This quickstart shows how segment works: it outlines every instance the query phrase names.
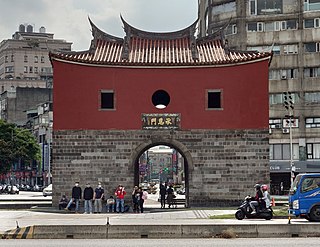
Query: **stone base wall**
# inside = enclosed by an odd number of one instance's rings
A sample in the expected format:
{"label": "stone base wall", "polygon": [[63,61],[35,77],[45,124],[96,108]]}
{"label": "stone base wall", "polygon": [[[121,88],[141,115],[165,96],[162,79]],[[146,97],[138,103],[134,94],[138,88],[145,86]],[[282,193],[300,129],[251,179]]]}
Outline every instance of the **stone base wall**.
{"label": "stone base wall", "polygon": [[66,194],[69,198],[75,181],[79,181],[83,189],[88,181],[94,188],[100,180],[106,191],[106,196],[112,195],[117,185],[121,183],[126,187],[128,201],[131,197],[131,193],[134,183],[135,164],[140,155],[151,146],[166,145],[175,148],[183,155],[188,166],[186,176],[188,181],[187,198],[188,206],[214,206],[233,205],[246,196],[254,193],[253,185],[257,183],[269,183],[269,147],[268,130],[193,130],[189,131],[157,130],[129,130],[125,131],[113,130],[60,130],[53,133],[53,160],[52,164],[53,184],[53,205],[57,206],[60,196]]}

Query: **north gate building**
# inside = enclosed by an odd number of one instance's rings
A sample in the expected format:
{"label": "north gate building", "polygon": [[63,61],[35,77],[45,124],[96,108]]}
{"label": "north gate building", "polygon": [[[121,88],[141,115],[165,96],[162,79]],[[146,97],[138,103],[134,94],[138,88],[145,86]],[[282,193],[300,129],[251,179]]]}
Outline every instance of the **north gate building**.
{"label": "north gate building", "polygon": [[77,52],[63,52],[50,54],[54,70],[54,120],[52,173],[53,177],[53,202],[55,206],[62,194],[70,195],[71,189],[77,179],[83,187],[87,181],[94,185],[100,180],[109,195],[113,194],[115,187],[120,183],[124,185],[130,194],[132,187],[139,182],[139,158],[143,152],[154,146],[165,145],[177,149],[185,159],[186,206],[217,205],[231,204],[252,192],[253,185],[258,182],[269,183],[268,104],[268,67],[271,57],[270,53],[238,51],[230,50],[222,32],[218,31],[209,37],[199,39],[195,38],[196,22],[187,28],[175,32],[161,33],[146,32],[133,27],[123,20],[125,38],[114,37],[97,28],[90,19],[93,37],[89,50]]}

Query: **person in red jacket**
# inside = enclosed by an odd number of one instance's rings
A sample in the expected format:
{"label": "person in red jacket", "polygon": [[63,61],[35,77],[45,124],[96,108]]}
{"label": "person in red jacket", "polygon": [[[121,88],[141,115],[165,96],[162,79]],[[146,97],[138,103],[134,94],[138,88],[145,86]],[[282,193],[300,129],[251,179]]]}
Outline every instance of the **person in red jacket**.
{"label": "person in red jacket", "polygon": [[125,188],[120,184],[117,188],[114,194],[115,194],[116,198],[116,211],[118,214],[121,210],[121,213],[124,213],[124,197],[126,194]]}

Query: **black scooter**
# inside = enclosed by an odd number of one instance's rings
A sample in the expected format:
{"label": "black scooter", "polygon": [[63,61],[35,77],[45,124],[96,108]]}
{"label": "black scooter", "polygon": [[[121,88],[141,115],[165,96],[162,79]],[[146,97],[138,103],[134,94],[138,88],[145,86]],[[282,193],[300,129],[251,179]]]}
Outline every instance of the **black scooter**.
{"label": "black scooter", "polygon": [[251,197],[247,196],[240,206],[239,207],[235,214],[236,219],[241,220],[245,219],[243,218],[249,218],[247,219],[254,218],[262,218],[266,220],[271,220],[273,217],[273,211],[271,207],[267,208],[265,206],[261,205],[261,207],[257,207],[256,212],[257,213],[252,213],[253,210],[252,209],[250,206]]}

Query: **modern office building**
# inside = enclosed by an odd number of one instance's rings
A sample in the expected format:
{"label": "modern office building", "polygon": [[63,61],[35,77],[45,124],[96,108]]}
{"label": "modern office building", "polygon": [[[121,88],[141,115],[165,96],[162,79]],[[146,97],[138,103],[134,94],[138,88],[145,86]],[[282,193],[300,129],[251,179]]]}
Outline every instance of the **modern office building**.
{"label": "modern office building", "polygon": [[269,70],[269,117],[270,169],[272,192],[277,193],[289,189],[292,172],[296,173],[307,172],[320,172],[320,80],[320,65],[319,61],[320,55],[320,0],[266,0],[262,1],[254,0],[223,0],[219,1],[207,0],[199,0],[199,36],[209,36],[218,31],[222,31],[228,41],[227,46],[233,49],[244,50],[273,51],[273,58]]}

